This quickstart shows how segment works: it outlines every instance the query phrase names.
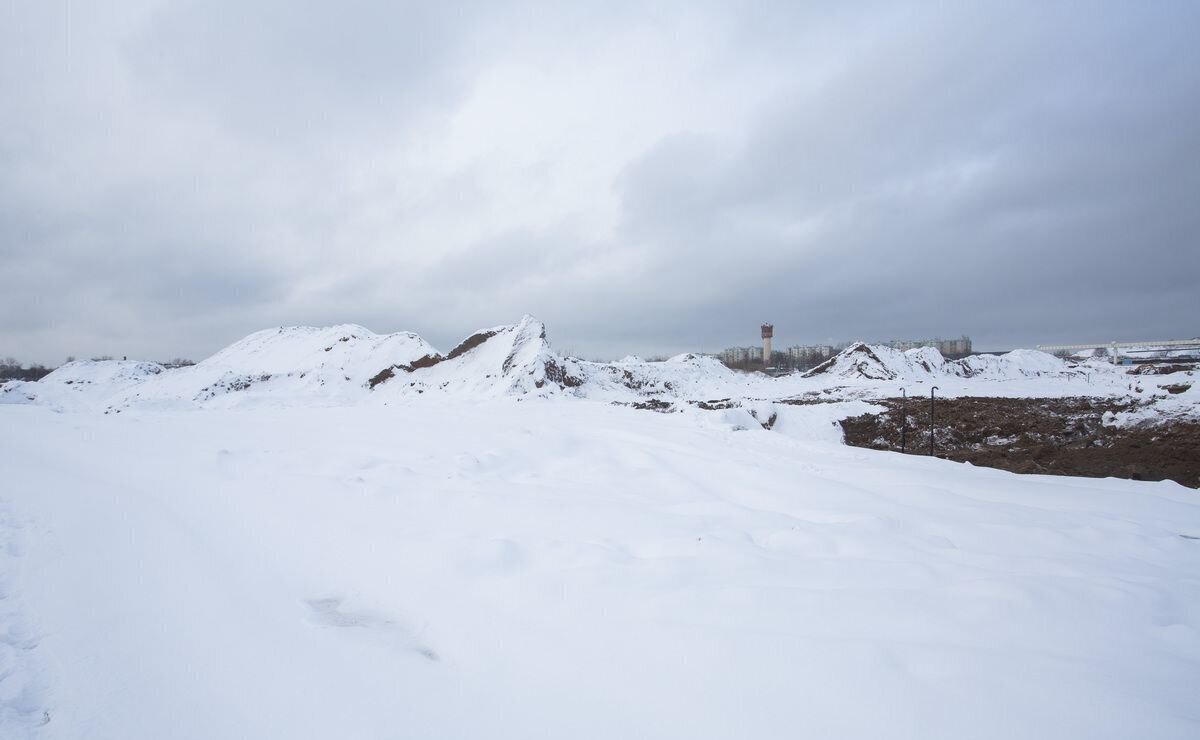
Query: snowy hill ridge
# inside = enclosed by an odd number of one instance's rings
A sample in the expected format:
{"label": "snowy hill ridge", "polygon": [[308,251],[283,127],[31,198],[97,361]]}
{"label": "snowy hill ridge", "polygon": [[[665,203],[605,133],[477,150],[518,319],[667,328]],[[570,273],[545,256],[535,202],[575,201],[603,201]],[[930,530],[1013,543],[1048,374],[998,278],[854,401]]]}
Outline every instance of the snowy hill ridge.
{"label": "snowy hill ridge", "polygon": [[0,389],[0,403],[36,403],[60,410],[118,408],[134,405],[165,406],[211,402],[216,405],[237,404],[249,399],[275,398],[282,402],[300,397],[335,403],[354,397],[381,365],[409,362],[435,351],[425,340],[410,331],[379,335],[358,325],[346,324],[329,327],[281,327],[255,332],[194,365],[170,370],[154,363],[96,361],[68,363],[35,383],[7,384]]}
{"label": "snowy hill ridge", "polygon": [[663,362],[647,362],[631,357],[616,363],[589,362],[557,354],[549,344],[544,323],[527,314],[518,324],[477,331],[445,355],[432,353],[414,361],[385,367],[368,382],[369,387],[383,396],[421,395],[431,391],[480,396],[523,396],[546,397],[563,395],[614,400],[661,396],[676,398],[708,398],[714,393],[745,391],[758,380],[728,369],[713,357],[684,353]]}
{"label": "snowy hill ridge", "polygon": [[544,323],[527,314],[518,323],[477,330],[444,355],[418,335],[407,331],[380,335],[354,323],[325,327],[281,327],[254,332],[193,366],[168,370],[154,363],[104,361],[72,363],[35,382],[0,386],[0,402],[45,405],[60,410],[75,410],[188,405],[221,406],[244,405],[339,404],[440,393],[478,397],[547,397],[563,395],[625,401],[650,396],[691,397],[700,398],[744,392],[764,380],[729,370],[714,358],[686,353],[662,362],[646,362],[629,357],[620,363],[588,362],[560,355],[551,348]]}
{"label": "snowy hill ridge", "polygon": [[561,357],[549,347],[544,323],[526,314],[519,323],[477,331],[444,355],[432,351],[408,363],[397,363],[382,369],[368,381],[368,387],[381,393],[422,394],[430,390],[489,395],[548,395],[584,385],[584,373],[578,361]]}
{"label": "snowy hill ridge", "polygon": [[382,404],[406,398],[450,395],[471,398],[584,398],[668,411],[687,407],[748,407],[759,402],[833,393],[854,398],[899,391],[897,383],[933,381],[942,384],[943,393],[1036,396],[1140,393],[1140,385],[1164,397],[1163,381],[1132,381],[1123,371],[1108,365],[1074,365],[1042,352],[1021,349],[1001,356],[978,355],[950,362],[932,347],[903,351],[858,342],[808,373],[777,377],[731,370],[712,356],[687,353],[654,363],[629,356],[615,363],[591,362],[558,354],[551,346],[544,323],[527,314],[519,322],[476,331],[444,354],[412,331],[378,334],[358,325],[280,327],[254,332],[193,366],[171,369],[148,362],[93,361],[69,363],[36,382],[11,382],[0,386],[0,403],[41,405],[60,411],[142,408]]}
{"label": "snowy hill ridge", "polygon": [[1015,350],[1003,355],[973,355],[959,360],[947,361],[936,348],[924,347],[901,351],[888,347],[857,342],[807,373],[803,377],[811,378],[825,375],[845,379],[888,380],[921,380],[942,377],[971,378],[1002,380],[1069,374],[1073,369],[1057,357],[1043,352],[1031,350]]}

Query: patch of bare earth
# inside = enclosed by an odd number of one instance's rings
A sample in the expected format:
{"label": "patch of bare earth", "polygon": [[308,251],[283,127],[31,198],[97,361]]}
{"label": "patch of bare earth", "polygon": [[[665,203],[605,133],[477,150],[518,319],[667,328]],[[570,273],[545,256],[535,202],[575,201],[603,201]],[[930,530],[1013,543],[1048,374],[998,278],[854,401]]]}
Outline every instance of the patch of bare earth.
{"label": "patch of bare earth", "polygon": [[[1164,419],[1162,423],[1128,427],[1106,426],[1101,422],[1106,411],[1119,412],[1133,408],[1132,402],[1098,398],[1024,399],[979,397],[937,400],[934,418],[934,452],[938,457],[1016,472],[1152,480],[1173,480],[1190,487],[1200,488],[1200,423]],[[907,408],[906,453],[929,455],[930,425],[928,400],[890,398],[876,402],[887,407],[885,412],[849,418],[841,422],[847,444],[874,449],[900,451],[902,423]]]}

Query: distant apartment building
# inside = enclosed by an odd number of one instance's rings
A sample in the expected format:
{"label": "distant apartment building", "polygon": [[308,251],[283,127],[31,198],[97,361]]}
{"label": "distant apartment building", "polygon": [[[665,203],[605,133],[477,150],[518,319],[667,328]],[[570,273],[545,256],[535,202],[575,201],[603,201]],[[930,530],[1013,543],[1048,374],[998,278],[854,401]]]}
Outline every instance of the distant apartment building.
{"label": "distant apartment building", "polygon": [[969,355],[972,351],[971,339],[964,334],[961,338],[944,340],[939,338],[918,340],[893,340],[882,343],[894,349],[905,350],[923,347],[932,347],[936,349],[942,354],[947,356],[960,355]]}
{"label": "distant apartment building", "polygon": [[733,366],[742,365],[752,363],[762,363],[763,357],[763,348],[760,346],[748,346],[744,347],[731,347],[723,350],[716,355],[723,363]]}
{"label": "distant apartment building", "polygon": [[830,345],[794,345],[787,348],[787,354],[793,361],[798,362],[814,358],[821,360],[827,359],[833,355],[836,351],[834,347]]}
{"label": "distant apartment building", "polygon": [[[786,351],[773,351],[770,364],[776,370],[808,369],[816,366],[827,360],[845,348],[848,344],[834,345],[823,344],[803,345],[787,346]],[[876,343],[900,350],[905,350],[923,347],[933,347],[945,356],[953,358],[964,357],[972,352],[971,339],[965,335],[956,339],[894,340]],[[761,368],[764,364],[764,346],[741,346],[727,348],[712,355],[728,366],[745,369]],[[769,347],[770,337],[773,333],[773,325],[765,324],[761,327],[765,347]]]}

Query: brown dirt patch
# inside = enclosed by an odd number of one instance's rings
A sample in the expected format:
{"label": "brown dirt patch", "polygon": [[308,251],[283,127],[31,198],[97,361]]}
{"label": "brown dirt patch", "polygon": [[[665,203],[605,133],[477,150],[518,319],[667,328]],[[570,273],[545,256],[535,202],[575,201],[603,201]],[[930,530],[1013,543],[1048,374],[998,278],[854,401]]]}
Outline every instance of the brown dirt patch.
{"label": "brown dirt patch", "polygon": [[444,359],[448,360],[456,358],[477,347],[498,333],[495,331],[483,331],[472,335],[464,340],[447,354]]}
{"label": "brown dirt patch", "polygon": [[[1152,480],[1171,479],[1189,487],[1200,488],[1200,423],[1172,420],[1159,425],[1117,428],[1102,424],[1103,413],[1132,409],[1132,402],[1092,398],[1024,399],[976,398],[938,399],[935,411],[934,452],[938,457],[1016,472]],[[879,401],[888,411],[845,419],[842,424],[847,444],[875,449],[901,451],[902,399],[892,398]],[[915,398],[907,401],[906,453],[929,454],[929,401]]]}
{"label": "brown dirt patch", "polygon": [[1200,369],[1199,365],[1175,364],[1142,364],[1134,367],[1126,372],[1127,374],[1134,375],[1160,375],[1171,374],[1179,372],[1185,372]]}

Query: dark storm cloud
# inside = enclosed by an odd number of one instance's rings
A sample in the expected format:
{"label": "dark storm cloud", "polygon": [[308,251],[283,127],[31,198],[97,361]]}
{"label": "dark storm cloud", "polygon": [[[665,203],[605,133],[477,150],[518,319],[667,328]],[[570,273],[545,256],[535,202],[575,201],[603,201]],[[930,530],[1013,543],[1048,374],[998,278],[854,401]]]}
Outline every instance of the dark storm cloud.
{"label": "dark storm cloud", "polygon": [[0,334],[3,353],[50,363],[68,354],[204,355],[255,329],[277,324],[359,322],[379,331],[412,329],[447,347],[475,328],[538,314],[560,347],[589,355],[669,352],[755,342],[758,322],[775,321],[777,343],[969,333],[984,347],[1196,335],[1200,293],[1200,52],[1190,35],[1200,16],[1191,4],[1039,3],[872,5],[773,3],[562,4],[193,2],[129,0],[99,7],[54,1],[11,8],[0,33]]}

